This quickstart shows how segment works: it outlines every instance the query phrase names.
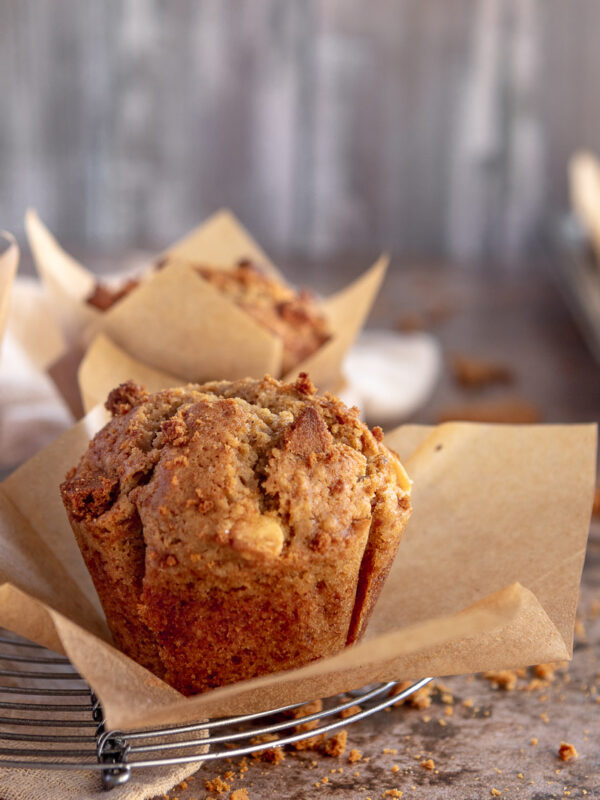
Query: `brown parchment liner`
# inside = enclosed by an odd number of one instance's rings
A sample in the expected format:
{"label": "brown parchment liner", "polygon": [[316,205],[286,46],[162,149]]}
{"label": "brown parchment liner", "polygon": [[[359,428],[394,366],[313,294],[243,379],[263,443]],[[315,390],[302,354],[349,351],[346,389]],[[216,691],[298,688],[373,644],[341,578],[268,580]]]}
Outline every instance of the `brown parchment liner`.
{"label": "brown parchment liner", "polygon": [[[236,379],[248,376],[259,377],[266,373],[281,375],[282,342],[195,272],[190,264],[203,263],[229,270],[242,258],[251,258],[272,276],[281,277],[266,255],[228,210],[217,212],[202,225],[162,254],[170,259],[167,266],[146,276],[137,288],[103,313],[85,303],[95,283],[95,277],[61,248],[33,210],[26,214],[26,229],[40,276],[52,297],[72,352],[63,357],[68,361],[77,360],[95,335],[103,333],[134,358],[152,368],[178,376],[187,381],[203,381],[211,379]],[[308,371],[315,383],[323,388],[333,388],[339,383],[343,358],[361,329],[384,277],[389,259],[383,255],[369,270],[343,290],[323,301],[322,308],[329,321],[332,337],[317,352],[296,367],[286,378],[291,378],[302,371]],[[67,371],[63,365],[52,373],[63,394],[72,396],[73,370]]]}
{"label": "brown parchment liner", "polygon": [[18,266],[19,260],[19,249],[13,236],[6,232],[0,232],[0,238],[9,242],[9,246],[5,250],[3,242],[0,242],[0,251],[3,250],[0,254],[0,346],[6,328],[10,304],[10,298],[11,290]]}
{"label": "brown parchment liner", "polygon": [[569,184],[571,204],[586,232],[593,248],[597,259],[600,259],[600,162],[595,155],[587,151],[578,151],[571,158],[569,164]]}
{"label": "brown parchment liner", "polygon": [[590,517],[595,478],[596,429],[594,425],[514,426],[450,423],[434,428],[405,426],[387,436],[388,444],[399,452],[413,481],[413,516],[363,643],[303,668],[229,686],[186,699],[111,646],[109,635],[96,595],[63,510],[57,486],[68,468],[77,462],[92,434],[106,421],[106,412],[98,408],[0,484],[0,624],[69,656],[103,702],[109,726],[123,728],[179,722],[259,710],[331,694],[383,679],[407,679],[513,667],[571,657],[576,603]]}

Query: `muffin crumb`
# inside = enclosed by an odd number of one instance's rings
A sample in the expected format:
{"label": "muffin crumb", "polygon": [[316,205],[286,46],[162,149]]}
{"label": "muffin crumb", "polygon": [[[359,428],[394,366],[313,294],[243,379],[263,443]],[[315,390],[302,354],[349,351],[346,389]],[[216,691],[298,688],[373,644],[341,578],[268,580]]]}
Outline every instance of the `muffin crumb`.
{"label": "muffin crumb", "polygon": [[561,761],[566,762],[572,759],[576,759],[578,755],[577,751],[574,745],[566,742],[561,742],[558,751],[558,755]]}
{"label": "muffin crumb", "polygon": [[331,757],[339,757],[345,752],[347,741],[347,731],[343,729],[334,734],[325,741],[322,749],[324,754]]}
{"label": "muffin crumb", "polygon": [[230,790],[231,784],[224,781],[221,777],[222,776],[218,776],[213,779],[205,780],[205,787],[208,792],[213,792],[219,794],[223,793]]}

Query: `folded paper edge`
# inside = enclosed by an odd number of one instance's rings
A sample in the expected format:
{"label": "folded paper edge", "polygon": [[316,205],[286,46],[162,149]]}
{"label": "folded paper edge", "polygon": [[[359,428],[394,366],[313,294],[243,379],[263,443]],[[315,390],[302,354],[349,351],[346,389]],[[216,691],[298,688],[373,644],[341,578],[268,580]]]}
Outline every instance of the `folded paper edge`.
{"label": "folded paper edge", "polygon": [[[481,599],[470,606],[455,613],[386,633],[301,668],[276,674],[278,685],[282,686],[297,681],[323,678],[323,666],[327,664],[327,673],[353,669],[355,665],[344,665],[349,653],[364,652],[366,657],[361,668],[367,671],[374,658],[374,651],[385,648],[389,650],[399,640],[414,636],[414,643],[405,650],[401,657],[409,656],[418,649],[441,648],[457,636],[456,623],[459,628],[459,642],[484,632],[497,637],[498,632],[518,620],[525,610],[534,608],[541,630],[551,641],[551,646],[535,651],[540,656],[532,657],[529,663],[538,663],[543,660],[565,660],[569,657],[562,637],[533,593],[522,585],[515,583]],[[179,715],[182,720],[219,716],[222,712],[224,702],[239,699],[263,686],[273,683],[273,674],[213,690],[191,698],[178,697],[172,701],[167,697],[177,693],[149,672],[149,678],[164,691],[166,703],[158,708],[148,709],[147,703],[127,708],[115,707],[105,699],[104,687],[86,676],[89,671],[76,652],[71,652],[68,630],[77,629],[88,639],[97,639],[99,645],[109,647],[121,658],[131,660],[105,641],[16,587],[6,584],[0,588],[0,604],[10,592],[16,592],[19,600],[35,606],[38,617],[51,620],[53,634],[60,642],[60,652],[64,652],[90,684],[103,703],[108,725],[123,729],[158,724]],[[388,674],[384,672],[365,677],[365,683],[374,680],[418,679],[427,676],[419,673],[400,675]],[[45,631],[42,637],[31,626],[27,633],[44,646],[56,640]],[[481,661],[475,670],[497,668],[514,668],[528,665],[521,663],[486,664]],[[331,684],[336,693],[352,690],[359,687],[338,679]],[[427,640],[433,629],[446,629],[452,620],[453,632],[446,637],[438,635],[433,642]],[[306,691],[296,702],[304,702],[314,698],[312,691]],[[266,709],[254,703],[248,713]],[[467,668],[459,672],[474,672],[472,661]],[[479,624],[473,625],[472,615]],[[434,658],[430,666],[436,666]],[[456,671],[446,674],[461,674]]]}
{"label": "folded paper edge", "polygon": [[9,246],[0,256],[0,345],[7,325],[10,306],[10,300],[12,287],[18,268],[20,257],[20,250],[15,238],[12,234],[6,231],[0,231],[0,237],[9,242]]}

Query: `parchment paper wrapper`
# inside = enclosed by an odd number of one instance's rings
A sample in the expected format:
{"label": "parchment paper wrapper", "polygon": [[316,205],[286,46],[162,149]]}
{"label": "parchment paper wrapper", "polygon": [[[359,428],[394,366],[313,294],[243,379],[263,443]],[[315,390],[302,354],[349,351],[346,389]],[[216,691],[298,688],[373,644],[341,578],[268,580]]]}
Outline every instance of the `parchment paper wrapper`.
{"label": "parchment paper wrapper", "polygon": [[569,181],[571,201],[573,208],[585,230],[595,253],[597,259],[600,259],[600,162],[596,156],[589,152],[581,151],[573,155],[569,164]]}
{"label": "parchment paper wrapper", "polygon": [[574,618],[595,482],[595,426],[511,426],[450,423],[434,429],[407,425],[389,435],[387,442],[399,452],[413,480],[413,516],[363,643],[303,668],[218,689],[186,699],[112,647],[98,600],[63,510],[57,486],[68,468],[76,463],[91,436],[107,419],[104,411],[100,407],[14,473],[0,487],[0,624],[68,656],[101,698],[110,727],[127,728],[255,711],[328,695],[385,679],[407,679],[513,667],[571,657]]}
{"label": "parchment paper wrapper", "polygon": [[[9,310],[11,290],[18,266],[19,258],[19,250],[15,240],[11,235],[5,232],[0,232],[0,245],[0,258],[0,346],[7,323]],[[6,241],[10,242],[8,248],[5,248]]]}
{"label": "parchment paper wrapper", "polygon": [[[95,277],[61,248],[33,211],[26,215],[26,228],[39,273],[53,299],[72,352],[65,354],[64,359],[72,364],[95,335],[103,333],[134,358],[155,369],[179,376],[187,382],[262,376],[266,373],[281,376],[282,342],[196,273],[190,264],[202,263],[229,270],[242,258],[250,258],[268,273],[282,279],[269,259],[229,211],[219,211],[204,224],[162,254],[170,256],[168,266],[147,275],[136,289],[103,313],[85,303],[95,284]],[[382,257],[354,283],[321,303],[333,335],[322,347],[285,377],[289,380],[302,371],[309,372],[313,381],[322,388],[335,388],[340,379],[343,359],[363,325],[385,274],[388,258]],[[63,364],[55,370],[54,377],[66,397],[72,395],[73,369]]]}

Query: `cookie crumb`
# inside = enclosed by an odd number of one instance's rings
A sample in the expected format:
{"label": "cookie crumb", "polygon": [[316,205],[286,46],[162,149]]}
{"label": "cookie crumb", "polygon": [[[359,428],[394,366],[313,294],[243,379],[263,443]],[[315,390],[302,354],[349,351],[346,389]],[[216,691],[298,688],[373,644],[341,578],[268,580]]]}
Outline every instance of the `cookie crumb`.
{"label": "cookie crumb", "polygon": [[493,384],[508,384],[514,380],[514,375],[511,369],[502,364],[482,359],[456,355],[451,362],[451,369],[455,382],[465,389],[480,389]]}
{"label": "cookie crumb", "polygon": [[349,763],[355,763],[361,760],[362,758],[362,752],[357,749],[353,749],[349,751],[348,759]]}
{"label": "cookie crumb", "polygon": [[555,673],[557,669],[557,664],[553,662],[548,662],[550,663],[545,663],[534,666],[533,670],[536,677],[545,681],[552,681],[555,677]]}
{"label": "cookie crumb", "polygon": [[561,742],[558,751],[558,756],[562,762],[566,762],[572,759],[576,759],[578,755],[577,751],[574,745],[566,742]]}
{"label": "cookie crumb", "polygon": [[361,712],[361,707],[358,705],[354,705],[340,712],[339,715],[342,718],[346,718],[352,716],[357,713]]}
{"label": "cookie crumb", "polygon": [[489,671],[484,673],[484,677],[491,682],[494,687],[503,689],[507,691],[512,691],[516,686],[517,676],[514,670],[501,670],[499,671]]}
{"label": "cookie crumb", "polygon": [[246,788],[242,787],[233,791],[230,795],[229,800],[250,800],[248,793]]}
{"label": "cookie crumb", "polygon": [[420,763],[420,767],[421,767],[427,770],[432,771],[435,769],[435,763],[433,759],[430,758],[426,760],[421,762]]}
{"label": "cookie crumb", "polygon": [[[251,753],[251,757],[269,763],[278,764],[285,759],[285,755],[281,747],[273,747]],[[250,741],[251,744],[260,744],[276,740],[277,737],[273,734],[264,734],[252,738]]]}
{"label": "cookie crumb", "polygon": [[205,780],[205,787],[208,792],[213,792],[217,794],[221,794],[225,792],[230,790],[231,784],[224,782],[220,775],[215,778],[210,780]]}
{"label": "cookie crumb", "polygon": [[477,404],[444,408],[438,415],[438,422],[457,421],[463,421],[518,424],[533,424],[541,422],[542,416],[540,408],[529,402],[516,398],[512,398],[501,401],[490,401]]}
{"label": "cookie crumb", "polygon": [[323,745],[322,750],[325,755],[332,757],[339,757],[345,752],[347,741],[347,730],[342,729],[327,739]]}
{"label": "cookie crumb", "polygon": [[491,796],[496,797],[501,797],[501,793],[498,789],[494,788],[492,788],[490,792]]}

